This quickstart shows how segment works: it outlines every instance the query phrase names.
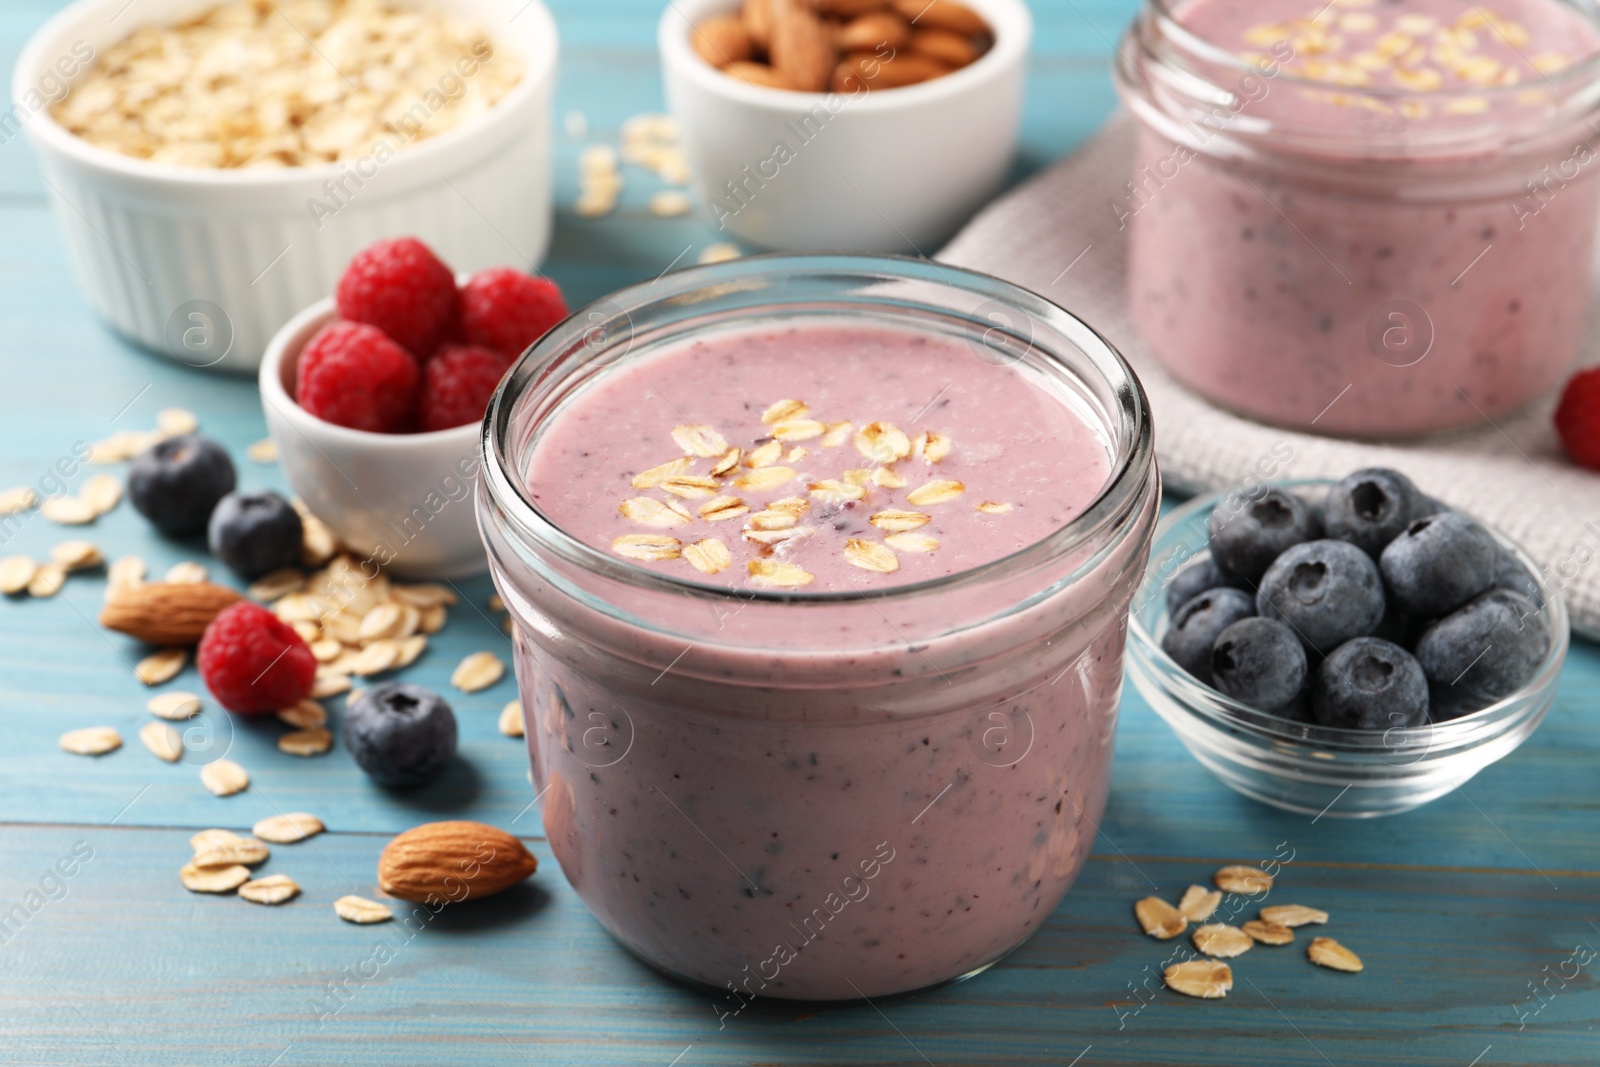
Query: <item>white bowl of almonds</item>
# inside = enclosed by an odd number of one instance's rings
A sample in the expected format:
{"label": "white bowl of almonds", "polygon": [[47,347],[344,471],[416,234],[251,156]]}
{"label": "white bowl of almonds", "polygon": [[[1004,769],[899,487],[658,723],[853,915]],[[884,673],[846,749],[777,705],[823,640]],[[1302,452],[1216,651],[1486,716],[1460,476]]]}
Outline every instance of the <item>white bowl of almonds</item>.
{"label": "white bowl of almonds", "polygon": [[658,36],[670,109],[678,121],[698,192],[714,224],[751,244],[790,251],[931,252],[996,193],[1007,178],[1017,141],[1032,21],[1023,0],[675,0],[661,17]]}
{"label": "white bowl of almonds", "polygon": [[13,94],[67,239],[71,259],[91,305],[113,329],[138,344],[197,366],[247,373],[258,365],[270,336],[298,311],[327,293],[354,252],[383,237],[414,233],[466,271],[506,261],[508,247],[531,264],[543,256],[551,230],[550,105],[557,53],[556,26],[540,0],[243,0],[79,0],[53,17],[28,41],[13,71]]}

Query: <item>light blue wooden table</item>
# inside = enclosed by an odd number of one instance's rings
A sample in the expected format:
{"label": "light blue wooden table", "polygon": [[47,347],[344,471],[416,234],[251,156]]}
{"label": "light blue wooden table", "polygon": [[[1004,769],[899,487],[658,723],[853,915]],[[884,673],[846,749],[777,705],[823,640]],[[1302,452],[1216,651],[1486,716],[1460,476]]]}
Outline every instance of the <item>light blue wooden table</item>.
{"label": "light blue wooden table", "polygon": [[[1197,766],[1136,694],[1125,697],[1113,793],[1098,846],[1078,885],[1032,942],[980,979],[917,998],[853,1007],[753,1006],[720,1030],[710,999],[646,970],[609,941],[565,884],[541,837],[522,748],[494,728],[511,681],[459,701],[463,767],[436,786],[402,799],[374,790],[341,750],[311,761],[278,753],[275,726],[222,722],[215,742],[255,774],[251,790],[221,801],[202,790],[193,764],[158,764],[136,742],[147,692],[130,673],[135,644],[95,627],[103,581],[76,577],[58,599],[0,603],[0,1063],[69,1065],[598,1064],[1210,1064],[1600,1064],[1600,995],[1592,946],[1600,946],[1600,723],[1595,722],[1600,656],[1590,644],[1574,648],[1557,706],[1531,742],[1457,793],[1408,816],[1358,823],[1283,815],[1233,795]],[[188,407],[239,456],[244,486],[281,486],[279,471],[241,458],[265,432],[253,384],[199,375],[122,345],[94,320],[72,282],[32,157],[19,138],[0,147],[0,486],[33,483],[77,442],[150,425],[158,408]],[[1363,954],[1368,970],[1354,977],[1311,968],[1299,948],[1251,953],[1228,1000],[1210,1004],[1155,991],[1163,949],[1135,931],[1130,901],[1155,890],[1172,897],[1225,861],[1255,861],[1292,851],[1291,897],[1332,911],[1340,938]],[[331,914],[333,897],[375,891],[375,859],[389,835],[423,820],[474,817],[523,834],[544,865],[532,883],[413,928],[348,926]],[[1114,105],[1105,62],[1132,0],[1049,0],[1035,4],[1038,32],[1020,172],[1041,165],[1084,138]],[[660,107],[652,0],[557,0],[564,50],[557,112],[583,111],[595,138],[612,138],[626,116]],[[618,215],[586,222],[571,214],[579,141],[559,143],[560,214],[548,270],[579,303],[645,277],[715,238],[698,220],[652,220],[643,207],[652,183],[635,175]],[[292,873],[305,893],[281,909],[186,893],[177,878],[192,830],[295,810],[319,812],[333,831],[303,845],[278,847],[265,870]],[[407,677],[438,688],[465,652],[507,646],[486,608],[488,582],[476,580],[447,630]],[[159,541],[125,504],[88,531],[110,554],[137,553],[161,569],[200,550]],[[0,58],[5,68],[56,0],[7,0],[0,8]],[[62,754],[55,740],[67,728],[115,725],[129,744],[97,761]],[[3,547],[42,556],[63,532],[35,518]]]}

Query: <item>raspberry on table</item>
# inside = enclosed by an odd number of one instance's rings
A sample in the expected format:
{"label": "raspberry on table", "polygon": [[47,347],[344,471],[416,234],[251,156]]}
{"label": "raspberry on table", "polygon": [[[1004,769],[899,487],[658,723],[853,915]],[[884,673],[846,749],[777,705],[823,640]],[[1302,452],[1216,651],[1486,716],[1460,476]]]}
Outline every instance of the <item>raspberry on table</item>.
{"label": "raspberry on table", "polygon": [[360,430],[391,433],[408,431],[414,419],[420,370],[416,361],[409,353],[374,326],[352,322],[335,321],[322,328],[304,347],[299,358],[295,400],[308,412],[331,423]]}
{"label": "raspberry on table", "polygon": [[1565,451],[1574,462],[1591,469],[1600,470],[1600,367],[1580,371],[1570,379],[1565,387],[1554,415],[1555,426]]}
{"label": "raspberry on table", "polygon": [[421,407],[421,428],[424,432],[445,429],[478,422],[483,418],[494,391],[514,360],[500,352],[479,346],[447,344],[440,348],[438,354],[424,366]]}
{"label": "raspberry on table", "polygon": [[460,337],[468,343],[494,349],[514,359],[567,315],[568,309],[559,287],[549,279],[531,276],[511,268],[499,267],[477,271],[462,288],[460,294]]}
{"label": "raspberry on table", "polygon": [[207,627],[198,647],[197,664],[205,684],[221,704],[232,712],[248,715],[269,713],[289,707],[310,695],[318,663],[302,638],[288,625],[263,606],[243,601],[224,609]]}
{"label": "raspberry on table", "polygon": [[379,329],[418,360],[427,359],[454,327],[459,302],[453,274],[426,245],[414,238],[404,237],[376,242],[355,256],[337,283],[335,298],[340,316],[349,321],[365,323]]}

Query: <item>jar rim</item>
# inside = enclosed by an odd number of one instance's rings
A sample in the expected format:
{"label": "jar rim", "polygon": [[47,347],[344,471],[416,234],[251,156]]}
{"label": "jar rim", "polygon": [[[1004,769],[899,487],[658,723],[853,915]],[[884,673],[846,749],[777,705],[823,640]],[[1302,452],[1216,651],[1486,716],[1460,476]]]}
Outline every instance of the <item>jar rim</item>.
{"label": "jar rim", "polygon": [[[633,588],[713,601],[824,604],[900,601],[970,586],[1021,567],[1060,558],[1090,542],[1107,528],[1130,520],[1151,484],[1155,466],[1152,419],[1146,394],[1134,371],[1112,344],[1082,320],[1040,295],[990,275],[907,256],[818,253],[769,253],[685,269],[625,288],[578,309],[525,351],[495,391],[482,427],[480,491],[522,540],[534,542],[583,570]],[[606,357],[610,323],[653,308],[694,303],[727,292],[762,289],[774,291],[767,310],[779,311],[786,302],[781,283],[787,279],[831,276],[888,282],[919,282],[962,290],[980,299],[979,310],[996,303],[1005,311],[1021,313],[1025,336],[1015,321],[987,320],[986,328],[1024,345],[1072,377],[1082,379],[1083,372],[1034,340],[1043,326],[1077,350],[1100,376],[1115,405],[1103,414],[1117,424],[1105,426],[1114,448],[1107,478],[1090,506],[1044,538],[997,559],[941,577],[879,589],[811,592],[716,585],[645,569],[581,541],[550,520],[529,497],[517,471],[513,434],[520,403],[566,360],[587,363]]]}
{"label": "jar rim", "polygon": [[[1261,72],[1256,66],[1192,30],[1179,19],[1177,9],[1185,0],[1146,0],[1140,19],[1150,16],[1161,26],[1163,35],[1179,42],[1189,51],[1208,62],[1215,63],[1241,75],[1261,76]],[[1403,101],[1437,99],[1441,91],[1367,86],[1343,86],[1286,72],[1280,72],[1271,78],[1291,86],[1324,91],[1346,92],[1383,100]],[[1600,47],[1586,59],[1560,71],[1540,72],[1546,86],[1559,90],[1569,85],[1587,82],[1600,84]],[[1501,99],[1529,89],[1528,84],[1473,87],[1472,93]],[[1600,9],[1592,3],[1565,4],[1588,20],[1596,31],[1600,34]]]}

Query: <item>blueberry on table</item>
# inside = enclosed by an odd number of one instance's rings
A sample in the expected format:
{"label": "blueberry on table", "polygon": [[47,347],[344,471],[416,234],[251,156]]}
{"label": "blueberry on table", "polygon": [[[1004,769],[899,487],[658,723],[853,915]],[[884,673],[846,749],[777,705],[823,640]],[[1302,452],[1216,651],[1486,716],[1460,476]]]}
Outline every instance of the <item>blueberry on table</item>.
{"label": "blueberry on table", "polygon": [[1328,491],[1324,509],[1324,524],[1327,537],[1350,542],[1377,559],[1387,544],[1402,532],[1410,522],[1427,514],[1421,493],[1406,475],[1387,468],[1367,468],[1349,474]]}
{"label": "blueberry on table", "polygon": [[344,743],[359,766],[379,785],[396,788],[419,787],[437,778],[455,755],[457,744],[457,724],[451,707],[439,694],[410,682],[387,682],[368,688],[345,712],[343,727]]}
{"label": "blueberry on table", "polygon": [[297,564],[301,555],[304,523],[289,502],[275,492],[265,491],[251,494],[231,493],[220,500],[211,515],[208,528],[208,541],[210,552],[245,580],[252,580],[272,571]]}
{"label": "blueberry on table", "polygon": [[1290,706],[1301,691],[1307,675],[1307,660],[1304,648],[1298,637],[1283,622],[1252,616],[1235,622],[1222,631],[1214,645],[1211,660],[1213,686],[1219,691],[1243,703],[1264,711],[1279,711]]}
{"label": "blueberry on table", "polygon": [[1446,511],[1412,521],[1382,552],[1380,566],[1390,595],[1400,609],[1413,616],[1428,618],[1443,616],[1459,608],[1494,584],[1501,562],[1501,547],[1483,526],[1459,511]]}
{"label": "blueberry on table", "polygon": [[1217,588],[1234,585],[1218,568],[1208,553],[1197,557],[1178,571],[1168,580],[1165,591],[1166,604],[1169,614],[1175,614],[1181,606],[1201,593]]}
{"label": "blueberry on table", "polygon": [[128,496],[135,508],[162,533],[174,537],[190,536],[204,531],[216,503],[235,488],[236,480],[235,469],[226,451],[216,441],[194,434],[185,434],[164,439],[131,459],[127,477]]}
{"label": "blueberry on table", "polygon": [[1319,666],[1313,690],[1313,714],[1318,724],[1328,727],[1382,731],[1397,727],[1415,727],[1428,723],[1430,686],[1416,658],[1395,643],[1372,637],[1359,637],[1340,646]]}
{"label": "blueberry on table", "polygon": [[1231,624],[1255,614],[1255,605],[1249,594],[1234,588],[1215,588],[1195,596],[1181,606],[1172,616],[1169,626],[1161,641],[1162,648],[1185,670],[1207,685],[1212,684],[1211,657],[1216,638]]}
{"label": "blueberry on table", "polygon": [[1220,505],[1213,509],[1207,526],[1212,557],[1220,571],[1234,581],[1254,585],[1277,557],[1288,548],[1318,537],[1320,528],[1315,510],[1302,498],[1284,489],[1272,488],[1233,512]]}
{"label": "blueberry on table", "polygon": [[1382,579],[1377,565],[1365,552],[1346,541],[1322,539],[1294,546],[1279,556],[1263,576],[1255,598],[1259,615],[1284,621],[1311,651],[1324,656],[1351,639],[1372,634],[1384,619],[1386,603]]}
{"label": "blueberry on table", "polygon": [[1417,642],[1416,654],[1432,688],[1434,721],[1446,721],[1488,706],[1527,684],[1549,651],[1550,637],[1544,618],[1533,601],[1508,589],[1493,589],[1431,625]]}

